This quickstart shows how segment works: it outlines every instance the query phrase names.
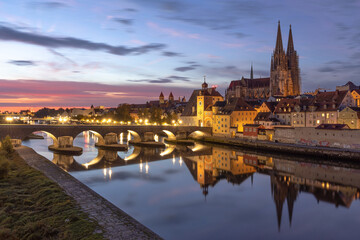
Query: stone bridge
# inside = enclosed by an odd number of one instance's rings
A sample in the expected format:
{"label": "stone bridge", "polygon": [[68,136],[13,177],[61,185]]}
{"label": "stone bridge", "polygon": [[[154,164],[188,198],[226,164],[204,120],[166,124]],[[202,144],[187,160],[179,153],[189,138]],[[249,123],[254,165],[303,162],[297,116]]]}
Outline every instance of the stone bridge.
{"label": "stone bridge", "polygon": [[190,136],[193,137],[197,137],[205,135],[211,135],[212,129],[209,127],[181,126],[174,126],[132,125],[28,125],[4,124],[0,126],[0,139],[1,139],[8,135],[13,139],[19,139],[24,140],[26,137],[35,132],[43,132],[49,135],[53,139],[55,147],[59,145],[58,139],[61,137],[68,136],[74,138],[85,131],[89,131],[95,134],[98,138],[98,143],[104,144],[104,135],[111,133],[115,133],[119,136],[120,133],[130,133],[133,137],[133,141],[138,142],[143,141],[145,136],[149,133],[160,135],[166,134],[169,139],[184,139]]}

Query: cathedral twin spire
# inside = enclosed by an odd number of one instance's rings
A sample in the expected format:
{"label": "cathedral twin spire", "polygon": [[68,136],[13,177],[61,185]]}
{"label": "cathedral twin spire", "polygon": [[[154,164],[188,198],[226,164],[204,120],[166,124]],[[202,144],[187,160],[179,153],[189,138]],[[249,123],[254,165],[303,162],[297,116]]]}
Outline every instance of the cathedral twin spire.
{"label": "cathedral twin spire", "polygon": [[[280,54],[285,51],[283,49],[282,37],[281,32],[280,22],[279,20],[278,25],[277,37],[275,49],[274,52],[274,54]],[[294,47],[292,33],[291,26],[290,24],[289,36],[287,50],[286,55],[289,55],[294,52]]]}
{"label": "cathedral twin spire", "polygon": [[292,33],[291,26],[290,24],[289,35],[288,42],[287,53],[285,54],[290,55],[295,52],[294,47]]}
{"label": "cathedral twin spire", "polygon": [[291,26],[290,24],[288,44],[286,54],[283,47],[281,31],[280,22],[279,20],[278,25],[276,44],[272,57],[271,62],[270,85],[270,91],[272,96],[290,96],[288,95],[296,96],[300,94],[301,90],[301,84],[299,64],[297,52],[295,51],[294,46]]}
{"label": "cathedral twin spire", "polygon": [[275,48],[274,53],[281,54],[283,51],[282,34],[281,36],[280,20],[278,23],[278,27],[277,36],[276,44]]}

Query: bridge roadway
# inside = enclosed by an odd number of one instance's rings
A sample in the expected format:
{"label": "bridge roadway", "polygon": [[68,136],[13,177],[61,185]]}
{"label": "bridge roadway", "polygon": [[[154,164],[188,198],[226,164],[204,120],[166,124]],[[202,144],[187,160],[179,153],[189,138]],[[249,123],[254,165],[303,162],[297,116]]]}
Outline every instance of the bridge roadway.
{"label": "bridge roadway", "polygon": [[166,133],[169,138],[185,138],[191,135],[207,135],[212,133],[212,129],[209,127],[183,126],[164,126],[142,125],[41,125],[43,124],[36,125],[14,124],[0,124],[0,139],[1,139],[8,135],[12,138],[24,140],[26,137],[35,132],[45,132],[56,142],[59,137],[66,136],[70,136],[74,138],[84,131],[92,131],[102,142],[104,136],[109,133],[115,133],[117,134],[130,132],[136,140],[140,141],[143,140],[145,133],[150,132],[160,135]]}

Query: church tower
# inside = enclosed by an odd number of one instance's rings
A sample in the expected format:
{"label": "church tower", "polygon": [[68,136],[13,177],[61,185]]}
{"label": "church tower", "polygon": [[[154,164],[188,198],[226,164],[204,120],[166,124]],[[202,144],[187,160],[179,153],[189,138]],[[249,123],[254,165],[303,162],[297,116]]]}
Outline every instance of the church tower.
{"label": "church tower", "polygon": [[172,93],[173,92],[170,92],[169,97],[169,102],[173,102],[174,101],[174,97]]}
{"label": "church tower", "polygon": [[270,86],[271,96],[280,96],[299,95],[301,86],[300,81],[299,69],[298,64],[298,57],[296,52],[294,48],[292,36],[291,27],[290,28],[288,46],[286,54],[283,48],[282,38],[280,24],[279,20],[278,25],[277,37],[275,49],[273,53],[271,61],[270,78]]}
{"label": "church tower", "polygon": [[291,73],[291,76],[293,88],[293,94],[291,95],[300,95],[301,91],[301,81],[300,77],[299,60],[297,53],[294,48],[292,33],[291,25],[290,24],[289,35],[287,51],[286,55],[288,60],[288,66]]}
{"label": "church tower", "polygon": [[159,102],[160,104],[164,104],[165,103],[164,98],[164,96],[162,92],[161,93],[159,97]]}

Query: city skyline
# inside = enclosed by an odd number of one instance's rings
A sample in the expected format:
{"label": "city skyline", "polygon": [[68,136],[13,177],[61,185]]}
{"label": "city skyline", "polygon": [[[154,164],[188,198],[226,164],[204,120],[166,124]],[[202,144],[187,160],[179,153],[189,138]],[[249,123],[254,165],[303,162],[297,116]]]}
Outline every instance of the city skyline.
{"label": "city skyline", "polygon": [[167,96],[172,91],[176,98],[184,95],[188,99],[193,89],[199,88],[205,74],[210,85],[217,84],[222,94],[231,81],[249,76],[251,62],[254,66],[254,77],[269,76],[271,55],[275,47],[277,23],[280,19],[284,48],[287,43],[289,25],[292,25],[294,44],[299,56],[303,91],[311,91],[319,87],[330,89],[350,81],[358,84],[360,48],[357,43],[360,39],[358,10],[360,6],[360,1],[348,1],[344,3],[328,0],[326,5],[321,1],[294,1],[287,3],[276,1],[224,1],[220,3],[200,1],[194,3],[190,1],[108,1],[100,3],[93,1],[62,0],[58,1],[21,1],[1,2],[0,46],[3,51],[0,61],[2,71],[0,83],[2,87],[0,91],[1,107],[29,107],[86,106],[95,105],[116,106],[120,103],[140,103],[157,99],[161,91]]}

